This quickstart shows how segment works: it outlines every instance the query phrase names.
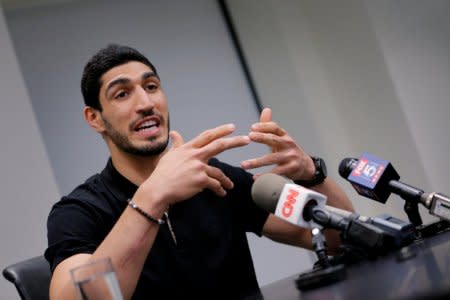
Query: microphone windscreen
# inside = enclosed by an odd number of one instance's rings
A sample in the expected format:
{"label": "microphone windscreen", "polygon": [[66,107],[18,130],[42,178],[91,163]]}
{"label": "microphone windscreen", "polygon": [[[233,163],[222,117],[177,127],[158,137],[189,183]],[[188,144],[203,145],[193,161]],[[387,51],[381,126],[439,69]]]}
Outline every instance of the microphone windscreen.
{"label": "microphone windscreen", "polygon": [[347,179],[350,174],[354,168],[357,164],[358,163],[358,159],[354,158],[344,158],[339,165],[339,169],[338,169],[340,176],[346,179]]}
{"label": "microphone windscreen", "polygon": [[253,200],[257,205],[259,207],[268,212],[274,213],[281,193],[285,184],[289,183],[290,181],[282,176],[271,173],[267,173],[258,177],[253,184],[251,192]]}

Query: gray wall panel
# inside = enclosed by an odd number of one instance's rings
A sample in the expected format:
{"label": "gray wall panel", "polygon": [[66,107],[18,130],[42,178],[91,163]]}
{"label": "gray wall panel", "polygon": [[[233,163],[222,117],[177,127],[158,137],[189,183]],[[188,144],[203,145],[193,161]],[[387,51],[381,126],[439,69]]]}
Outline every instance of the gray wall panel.
{"label": "gray wall panel", "polygon": [[[31,104],[4,19],[3,13],[0,6],[0,89],[1,93],[0,126],[1,151],[0,162],[0,186],[2,207],[0,211],[0,227],[1,247],[0,264],[1,268],[24,259],[42,254],[46,246],[46,220],[51,204],[58,195],[58,191],[51,167]],[[19,299],[18,295],[13,285],[2,278],[0,282],[0,299]]]}

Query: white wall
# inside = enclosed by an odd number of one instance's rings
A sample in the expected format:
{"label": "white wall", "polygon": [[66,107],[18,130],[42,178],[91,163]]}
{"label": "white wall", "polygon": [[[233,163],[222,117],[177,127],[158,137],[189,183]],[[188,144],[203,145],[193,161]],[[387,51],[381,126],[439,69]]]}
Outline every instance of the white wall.
{"label": "white wall", "polygon": [[[0,137],[2,141],[2,149],[0,159],[0,184],[2,208],[0,210],[0,225],[1,247],[0,264],[2,268],[17,261],[42,254],[46,247],[46,220],[51,204],[58,195],[56,184],[32,108],[6,25],[2,10],[0,6],[0,86],[2,107],[0,111]],[[18,299],[18,295],[13,285],[3,279],[0,282],[0,299]]]}
{"label": "white wall", "polygon": [[433,190],[450,193],[450,161],[449,157],[450,149],[450,135],[448,131],[450,124],[450,23],[448,16],[450,9],[450,2],[445,0],[438,0],[422,1],[418,0],[384,1],[366,1],[366,6],[388,70],[397,94],[399,102],[403,110],[414,141],[424,166],[424,171],[430,183],[429,187]]}
{"label": "white wall", "polygon": [[[249,0],[245,1],[229,0],[230,8],[263,103],[275,108],[275,116],[302,144],[306,150],[324,156],[328,163],[330,172],[350,195],[359,213],[373,215],[384,212],[406,219],[403,209],[404,201],[395,195],[384,205],[357,196],[349,184],[339,177],[337,171],[339,162],[345,157],[358,157],[363,151],[368,151],[392,162],[401,176],[401,180],[429,191],[439,191],[449,194],[448,186],[450,169],[449,159],[450,141],[448,137],[450,102],[450,61],[449,20],[447,16],[450,6],[449,1],[363,1],[351,0],[339,1]],[[435,220],[422,208],[422,218],[427,222]]]}

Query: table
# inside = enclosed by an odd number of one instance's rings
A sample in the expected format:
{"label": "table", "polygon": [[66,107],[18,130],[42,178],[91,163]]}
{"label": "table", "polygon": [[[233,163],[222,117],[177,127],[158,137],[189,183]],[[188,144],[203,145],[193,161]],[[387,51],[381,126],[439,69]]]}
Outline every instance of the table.
{"label": "table", "polygon": [[450,299],[450,229],[425,239],[421,240],[401,249],[374,260],[361,262],[357,264],[346,266],[346,279],[321,287],[305,291],[298,291],[295,281],[298,277],[298,273],[260,288],[265,300],[278,299],[292,300],[297,299],[309,300],[314,299],[341,300],[362,299],[366,300],[397,299],[405,300]]}

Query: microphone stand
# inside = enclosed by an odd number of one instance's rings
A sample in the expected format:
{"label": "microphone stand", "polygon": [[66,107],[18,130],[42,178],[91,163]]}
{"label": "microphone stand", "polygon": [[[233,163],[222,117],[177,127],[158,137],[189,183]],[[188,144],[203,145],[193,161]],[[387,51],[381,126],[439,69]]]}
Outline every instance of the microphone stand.
{"label": "microphone stand", "polygon": [[312,241],[313,249],[318,257],[318,261],[314,265],[312,270],[300,274],[296,281],[297,290],[306,290],[330,284],[346,278],[346,270],[344,264],[332,265],[330,263],[327,252],[327,247],[325,237],[322,232],[318,227],[312,228]]}
{"label": "microphone stand", "polygon": [[[416,227],[417,237],[419,239],[434,235],[449,228],[450,226],[450,197],[443,194],[434,192],[430,193],[426,193],[421,189],[412,186],[399,181],[391,180],[389,183],[392,192],[398,195],[405,200],[404,209],[411,223]],[[420,214],[418,205],[419,203],[429,209],[429,213],[440,218],[439,221],[429,224],[424,225]]]}
{"label": "microphone stand", "polygon": [[421,197],[423,195],[424,191],[399,181],[392,180],[388,182],[393,193],[398,195],[405,200],[404,206],[404,210],[407,215],[409,220],[413,225],[417,227],[423,224],[418,205]]}
{"label": "microphone stand", "polygon": [[423,224],[422,219],[419,212],[418,204],[417,202],[413,202],[405,201],[404,207],[404,211],[405,211],[408,217],[409,221],[417,227],[422,225]]}
{"label": "microphone stand", "polygon": [[330,266],[330,262],[328,258],[326,241],[325,237],[319,228],[313,228],[311,232],[312,232],[312,241],[313,249],[316,253],[318,260],[315,265],[321,266],[319,267],[325,268]]}

